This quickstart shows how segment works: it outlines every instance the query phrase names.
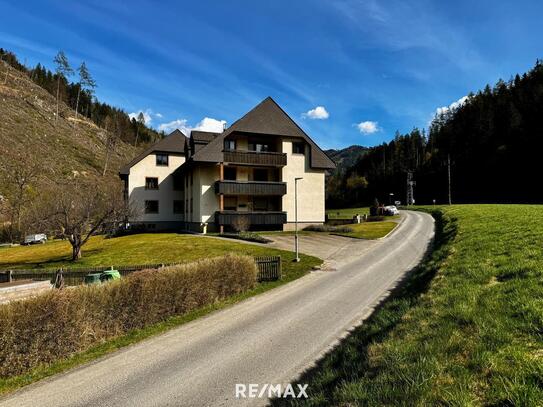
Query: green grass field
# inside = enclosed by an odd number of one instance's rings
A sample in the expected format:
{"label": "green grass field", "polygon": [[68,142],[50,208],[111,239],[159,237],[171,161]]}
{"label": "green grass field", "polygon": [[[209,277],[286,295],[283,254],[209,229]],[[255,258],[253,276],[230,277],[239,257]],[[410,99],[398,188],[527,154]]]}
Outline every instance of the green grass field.
{"label": "green grass field", "polygon": [[345,233],[334,233],[332,234],[343,236],[362,239],[376,239],[381,238],[385,236],[393,230],[399,223],[387,221],[383,221],[381,222],[367,222],[358,224],[346,225],[353,230],[353,232]]}
{"label": "green grass field", "polygon": [[326,210],[326,214],[328,215],[329,219],[346,219],[344,218],[350,219],[357,214],[361,216],[365,214],[369,215],[369,207],[361,207],[357,208],[335,209]]}
{"label": "green grass field", "polygon": [[543,206],[519,205],[466,205],[435,208],[437,234],[434,252],[374,314],[297,382],[309,384],[307,401],[275,401],[273,405],[341,405],[496,406],[542,406],[543,400]]}
{"label": "green grass field", "polygon": [[203,258],[219,256],[231,252],[256,256],[281,255],[283,260],[283,271],[285,275],[303,273],[322,261],[310,256],[301,256],[301,263],[293,263],[294,254],[288,251],[284,251],[251,244],[208,237],[170,233],[160,234],[139,234],[108,239],[101,236],[93,236],[87,244],[83,246],[81,260],[74,263],[70,261],[71,255],[71,245],[65,241],[52,241],[42,245],[20,246],[3,249],[0,258],[0,269],[19,268],[46,268],[63,266],[68,267],[113,266],[181,262],[188,262]]}

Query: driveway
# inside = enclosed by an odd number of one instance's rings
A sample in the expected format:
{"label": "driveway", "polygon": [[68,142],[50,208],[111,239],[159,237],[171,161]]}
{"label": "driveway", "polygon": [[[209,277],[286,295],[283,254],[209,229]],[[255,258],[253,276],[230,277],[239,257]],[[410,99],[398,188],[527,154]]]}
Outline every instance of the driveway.
{"label": "driveway", "polygon": [[[323,270],[335,270],[342,265],[354,261],[377,244],[378,240],[364,240],[316,232],[314,233],[303,233],[299,235],[299,249],[300,253],[317,257],[324,260],[322,267]],[[265,245],[267,246],[285,250],[294,251],[294,235],[269,234],[264,236],[274,241]]]}
{"label": "driveway", "polygon": [[295,379],[351,328],[361,322],[400,279],[420,261],[428,248],[434,233],[433,220],[428,214],[405,211],[405,219],[391,235],[376,242],[353,261],[342,264],[333,272],[320,271],[312,273],[291,283],[174,329],[164,334],[144,341],[77,369],[30,386],[6,399],[0,400],[2,406],[218,406],[265,405],[268,399],[238,399],[234,397],[236,384],[272,384],[287,383]]}

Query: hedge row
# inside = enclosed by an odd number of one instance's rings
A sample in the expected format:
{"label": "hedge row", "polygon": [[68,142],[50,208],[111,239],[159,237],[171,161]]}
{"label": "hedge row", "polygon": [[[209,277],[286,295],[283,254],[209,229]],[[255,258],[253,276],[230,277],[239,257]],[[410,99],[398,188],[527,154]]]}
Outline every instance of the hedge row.
{"label": "hedge row", "polygon": [[246,256],[228,255],[223,257],[208,259],[188,264],[168,267],[158,270],[145,270],[134,273],[128,277],[102,285],[84,286],[50,292],[27,300],[15,302],[0,306],[0,376],[5,377],[24,373],[41,364],[47,364],[85,350],[103,341],[164,320],[170,316],[179,315],[252,288],[256,283],[257,269],[253,258]]}

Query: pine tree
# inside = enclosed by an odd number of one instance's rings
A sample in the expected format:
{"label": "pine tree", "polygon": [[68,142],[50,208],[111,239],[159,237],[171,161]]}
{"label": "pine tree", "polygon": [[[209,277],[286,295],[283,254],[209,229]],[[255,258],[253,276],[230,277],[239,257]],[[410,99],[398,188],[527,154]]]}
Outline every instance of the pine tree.
{"label": "pine tree", "polygon": [[59,109],[60,83],[61,83],[61,79],[67,80],[65,79],[73,74],[73,70],[70,66],[67,58],[64,52],[61,49],[54,58],[54,62],[56,66],[57,84],[56,100],[57,104],[56,109],[56,118],[55,125],[58,123]]}
{"label": "pine tree", "polygon": [[79,80],[77,88],[77,96],[75,112],[76,110],[76,120],[77,118],[81,91],[84,90],[86,91],[92,96],[93,91],[96,87],[96,83],[90,74],[86,66],[85,62],[82,62],[78,69],[79,76]]}

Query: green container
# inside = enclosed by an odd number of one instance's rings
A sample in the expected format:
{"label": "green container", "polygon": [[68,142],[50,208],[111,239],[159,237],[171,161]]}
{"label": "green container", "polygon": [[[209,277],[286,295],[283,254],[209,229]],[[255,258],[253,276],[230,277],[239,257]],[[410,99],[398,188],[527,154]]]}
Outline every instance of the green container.
{"label": "green container", "polygon": [[118,270],[115,270],[111,269],[113,270],[108,270],[104,272],[100,275],[100,281],[104,282],[106,281],[117,280],[121,278],[121,276]]}
{"label": "green container", "polygon": [[96,284],[101,282],[101,273],[90,273],[85,276],[84,283],[88,285],[92,284]]}

